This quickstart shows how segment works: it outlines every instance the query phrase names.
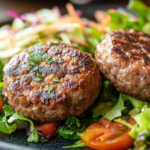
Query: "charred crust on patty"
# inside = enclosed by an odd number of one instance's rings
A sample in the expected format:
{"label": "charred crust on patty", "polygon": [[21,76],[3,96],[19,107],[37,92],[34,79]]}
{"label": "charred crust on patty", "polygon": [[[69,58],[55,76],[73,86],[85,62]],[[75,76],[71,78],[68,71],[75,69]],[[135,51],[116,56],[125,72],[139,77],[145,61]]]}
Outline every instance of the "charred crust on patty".
{"label": "charred crust on patty", "polygon": [[[33,120],[45,122],[51,122],[63,120],[73,116],[78,116],[82,114],[88,107],[92,105],[99,94],[101,85],[101,79],[99,70],[95,61],[90,54],[84,52],[80,50],[76,47],[71,45],[60,42],[58,45],[33,45],[23,52],[13,57],[10,61],[4,68],[4,85],[3,92],[4,96],[8,98],[8,102],[11,107],[17,112]],[[32,61],[30,54],[30,52],[34,52],[35,56],[44,55],[52,60],[48,63],[45,59],[40,60],[36,63],[30,64]],[[49,94],[49,89],[52,84],[54,87]],[[53,79],[57,77],[59,80],[59,82],[54,82]],[[80,104],[79,102],[82,98],[83,100]],[[44,86],[40,86],[44,82]],[[34,70],[33,68],[37,66]]]}
{"label": "charred crust on patty", "polygon": [[[117,31],[112,31],[106,35],[105,39],[99,44],[98,44],[95,57],[100,70],[107,79],[109,79],[112,84],[116,87],[118,91],[129,95],[136,98],[146,101],[150,101],[150,36],[142,32],[133,30],[121,30]],[[114,78],[114,75],[117,75],[117,78]]]}

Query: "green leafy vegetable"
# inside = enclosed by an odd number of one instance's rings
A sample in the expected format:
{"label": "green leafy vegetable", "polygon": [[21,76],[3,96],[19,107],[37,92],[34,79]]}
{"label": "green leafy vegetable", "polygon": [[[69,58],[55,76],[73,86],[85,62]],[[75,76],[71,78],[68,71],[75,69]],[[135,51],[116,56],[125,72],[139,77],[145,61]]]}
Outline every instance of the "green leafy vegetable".
{"label": "green leafy vegetable", "polygon": [[150,21],[150,7],[146,6],[141,0],[130,0],[128,6],[127,5],[128,9],[134,10],[133,11],[138,14],[138,16],[144,20],[145,22]]}
{"label": "green leafy vegetable", "polygon": [[34,125],[32,121],[26,117],[22,115],[20,115],[16,113],[15,112],[10,106],[6,105],[3,106],[4,114],[2,114],[0,118],[1,118],[0,125],[0,131],[7,134],[11,134],[13,132],[17,129],[21,129],[26,125],[27,125],[29,121],[30,127],[30,132],[32,132],[28,139],[28,142],[36,142],[36,143],[40,141],[43,142],[47,141],[48,140],[44,140],[38,139],[38,132],[34,129]]}
{"label": "green leafy vegetable", "polygon": [[63,42],[68,43],[66,44],[71,44],[71,43],[66,33],[61,33],[60,36]]}
{"label": "green leafy vegetable", "polygon": [[55,87],[56,86],[52,84],[48,89],[48,94],[52,93],[51,92]]}
{"label": "green leafy vegetable", "polygon": [[86,147],[86,145],[81,141],[83,140],[80,140],[76,142],[72,145],[70,146],[65,146],[62,148],[75,148],[82,147]]}
{"label": "green leafy vegetable", "polygon": [[111,13],[113,12],[108,12],[108,16],[109,14],[111,18],[111,24],[107,25],[107,32],[111,31],[112,30],[127,29],[128,29],[142,30],[143,25],[143,21],[139,19],[137,21],[133,21],[132,16],[131,14],[122,14],[118,12],[115,12]]}
{"label": "green leafy vegetable", "polygon": [[59,78],[57,77],[52,80],[55,82],[60,82]]}
{"label": "green leafy vegetable", "polygon": [[115,105],[117,101],[119,94],[116,90],[110,83],[107,79],[105,82],[104,80],[104,85],[100,96],[98,100],[95,103],[91,110],[93,117],[94,118],[102,114],[106,113],[112,109]]}
{"label": "green leafy vegetable", "polygon": [[[121,119],[120,118],[115,120],[116,121],[121,123],[125,125],[130,128],[131,128],[131,132],[130,130],[129,135],[133,137],[135,139],[135,143],[134,143],[138,149],[143,150],[146,148],[146,144],[148,144],[150,140],[150,132],[147,132],[148,130],[150,131],[150,122],[149,124],[150,116],[150,108],[148,108],[144,110],[139,114],[138,114],[133,117],[136,122],[137,123],[133,126],[130,124],[126,122]],[[142,136],[142,141],[141,138],[141,134]],[[140,145],[139,142],[139,138],[140,140]]]}
{"label": "green leafy vegetable", "polygon": [[106,118],[110,120],[112,120],[117,117],[119,117],[123,114],[120,112],[123,112],[121,111],[125,109],[124,104],[123,97],[122,99],[122,94],[120,93],[119,99],[116,105],[109,111],[104,115],[104,118]]}
{"label": "green leafy vegetable", "polygon": [[8,117],[14,114],[15,113],[13,109],[7,105],[5,105],[3,106],[4,114],[2,118],[1,116],[2,120],[0,122],[0,131],[7,134],[10,134],[16,130],[16,125],[15,124],[9,125],[7,122],[7,117]]}
{"label": "green leafy vegetable", "polygon": [[145,102],[137,99],[135,98],[133,98],[127,95],[123,94],[123,98],[126,102],[127,100],[130,101],[133,107],[132,111],[131,109],[129,113],[131,116],[131,117],[135,116],[135,115],[140,113],[142,111],[148,108],[150,108],[150,103]]}

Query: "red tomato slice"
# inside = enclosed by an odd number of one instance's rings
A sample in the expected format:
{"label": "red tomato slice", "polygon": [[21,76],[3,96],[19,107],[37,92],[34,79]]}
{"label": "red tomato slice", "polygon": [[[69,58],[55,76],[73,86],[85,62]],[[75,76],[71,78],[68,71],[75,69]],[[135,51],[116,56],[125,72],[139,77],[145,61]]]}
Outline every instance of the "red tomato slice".
{"label": "red tomato slice", "polygon": [[[95,123],[88,127],[85,132],[81,137],[80,135],[81,140],[88,146],[94,149],[105,150],[123,150],[127,149],[133,145],[134,141],[134,139],[127,133],[131,130],[129,128],[119,123],[114,122],[114,123],[110,121],[107,119],[100,119],[98,123]],[[136,123],[134,119],[130,118],[132,119],[127,120],[127,122],[133,125]]]}
{"label": "red tomato slice", "polygon": [[43,131],[41,132],[45,135],[48,135],[53,136],[53,135],[55,132],[57,128],[57,124],[55,123],[46,123],[40,126],[34,125],[35,130],[36,130]]}
{"label": "red tomato slice", "polygon": [[0,98],[0,110],[3,109],[3,103],[1,95]]}

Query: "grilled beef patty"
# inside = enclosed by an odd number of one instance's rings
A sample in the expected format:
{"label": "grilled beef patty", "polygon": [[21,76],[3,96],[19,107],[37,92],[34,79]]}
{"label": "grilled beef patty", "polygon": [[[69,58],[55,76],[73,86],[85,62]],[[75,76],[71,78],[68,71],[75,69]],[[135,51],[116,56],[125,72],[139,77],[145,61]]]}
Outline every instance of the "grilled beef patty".
{"label": "grilled beef patty", "polygon": [[105,38],[97,47],[96,53],[95,57],[98,64],[100,70],[106,78],[110,80],[112,84],[116,87],[118,91],[140,99],[146,101],[150,101],[150,36],[141,32],[133,30],[126,31],[120,30],[118,31],[113,31],[107,34]]}
{"label": "grilled beef patty", "polygon": [[10,61],[4,68],[4,81],[3,94],[8,100],[9,105],[18,113],[36,121],[47,122],[51,122],[60,121],[68,118],[69,117],[78,116],[82,114],[89,106],[93,104],[94,100],[98,97],[100,90],[101,83],[101,79],[99,71],[95,62],[92,58],[91,55],[80,50],[74,46],[62,43],[57,44],[59,45],[35,45],[30,47],[25,51],[13,57]]}

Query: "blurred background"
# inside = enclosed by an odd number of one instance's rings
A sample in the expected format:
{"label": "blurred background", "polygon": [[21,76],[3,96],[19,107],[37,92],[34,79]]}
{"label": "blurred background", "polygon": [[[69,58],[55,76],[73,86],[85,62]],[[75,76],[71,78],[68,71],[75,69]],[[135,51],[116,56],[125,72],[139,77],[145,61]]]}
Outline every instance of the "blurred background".
{"label": "blurred background", "polygon": [[[65,6],[67,2],[72,2],[75,8],[75,9],[79,10],[78,9],[82,11],[82,16],[87,17],[90,19],[94,19],[93,13],[94,15],[95,10],[106,10],[110,8],[116,8],[121,7],[125,8],[128,3],[128,0],[52,0],[54,1],[50,0],[0,0],[0,25],[2,25],[6,23],[9,23],[13,18],[9,16],[8,16],[7,12],[8,10],[12,10],[20,14],[24,13],[25,12],[29,12],[35,10],[37,10],[43,8],[51,8],[55,6],[58,6],[63,14],[65,14],[67,11]],[[150,0],[143,0],[143,2],[149,6],[150,6]]]}

